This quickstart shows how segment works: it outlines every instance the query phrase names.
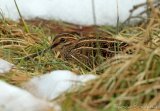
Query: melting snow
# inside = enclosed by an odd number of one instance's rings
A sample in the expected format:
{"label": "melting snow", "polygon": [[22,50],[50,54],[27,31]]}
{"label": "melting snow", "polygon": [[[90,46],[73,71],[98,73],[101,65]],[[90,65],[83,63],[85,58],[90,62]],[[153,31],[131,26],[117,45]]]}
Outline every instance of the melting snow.
{"label": "melting snow", "polygon": [[28,92],[24,90],[19,88],[6,83],[2,81],[0,81],[0,111],[48,111],[52,108],[50,103],[47,102],[39,99],[35,97]]}
{"label": "melting snow", "polygon": [[14,65],[2,59],[0,59],[0,74],[6,73],[10,71]]}
{"label": "melting snow", "polygon": [[97,78],[97,76],[91,74],[81,75],[77,75],[69,71],[65,70],[58,70],[47,74],[43,75],[39,77],[35,77],[28,82],[24,84],[25,89],[26,89],[34,95],[38,97],[43,98],[48,100],[52,100],[56,98],[60,95],[65,93],[66,91],[70,91],[82,85],[85,85],[85,82],[92,80]]}
{"label": "melting snow", "polygon": [[[61,20],[72,23],[76,24],[85,25],[92,25],[95,23],[93,18],[92,0],[16,0],[19,8],[22,15],[25,19],[31,19],[36,18],[36,17],[50,20],[52,19]],[[99,0],[94,0],[95,8],[95,12],[96,24],[98,25],[102,25],[106,24],[111,25],[116,25],[117,19],[117,1],[118,1],[118,10],[120,21],[120,22],[124,22],[129,16],[130,12],[129,12],[133,7],[135,5],[146,2],[146,0]],[[0,0],[0,8],[5,17],[7,17],[13,20],[17,20],[20,18],[17,10],[14,3],[14,0]],[[134,15],[136,15],[142,11],[145,10],[145,7],[142,7],[135,12]]]}

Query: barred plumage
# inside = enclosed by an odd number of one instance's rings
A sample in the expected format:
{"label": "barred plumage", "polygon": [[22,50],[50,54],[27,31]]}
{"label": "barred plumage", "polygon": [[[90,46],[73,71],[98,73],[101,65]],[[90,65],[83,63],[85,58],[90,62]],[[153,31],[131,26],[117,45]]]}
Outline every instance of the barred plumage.
{"label": "barred plumage", "polygon": [[116,55],[117,54],[122,53],[129,45],[130,47],[129,43],[119,40],[115,38],[103,37],[81,37],[74,34],[63,33],[65,34],[61,34],[55,37],[52,43],[54,51],[59,51],[62,58],[68,61],[76,63],[83,65],[85,65],[91,68],[99,64],[106,59],[110,58]]}

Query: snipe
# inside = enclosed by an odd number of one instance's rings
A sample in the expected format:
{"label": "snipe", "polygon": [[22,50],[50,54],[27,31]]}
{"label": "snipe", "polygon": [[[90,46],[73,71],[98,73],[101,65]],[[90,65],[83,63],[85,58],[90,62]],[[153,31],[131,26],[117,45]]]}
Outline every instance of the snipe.
{"label": "snipe", "polygon": [[129,44],[125,42],[114,38],[99,37],[84,37],[76,36],[75,34],[71,34],[65,33],[64,34],[60,34],[55,37],[52,43],[52,49],[57,52],[58,51],[59,51],[62,58],[68,61],[73,63],[77,63],[81,65],[84,65],[88,67],[92,68],[97,65],[101,63],[105,60],[114,56],[117,54],[122,53],[129,45]]}

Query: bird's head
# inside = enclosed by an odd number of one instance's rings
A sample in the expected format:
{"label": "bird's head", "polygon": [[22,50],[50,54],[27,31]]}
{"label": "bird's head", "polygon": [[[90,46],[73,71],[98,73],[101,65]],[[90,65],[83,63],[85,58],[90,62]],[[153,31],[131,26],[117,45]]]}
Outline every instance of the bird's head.
{"label": "bird's head", "polygon": [[56,48],[57,49],[58,47],[59,50],[69,46],[75,43],[78,39],[76,36],[77,35],[66,33],[62,33],[64,34],[59,34],[56,36],[55,37],[52,42],[52,49]]}

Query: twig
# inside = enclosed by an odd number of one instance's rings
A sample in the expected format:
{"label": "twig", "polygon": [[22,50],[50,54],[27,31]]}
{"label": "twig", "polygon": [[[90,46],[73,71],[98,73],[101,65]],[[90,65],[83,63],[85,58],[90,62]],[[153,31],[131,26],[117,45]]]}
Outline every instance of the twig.
{"label": "twig", "polygon": [[118,0],[117,0],[116,4],[117,8],[117,23],[116,30],[116,34],[120,33],[119,32],[119,9]]}
{"label": "twig", "polygon": [[96,1],[92,0],[92,7],[93,19],[94,25],[98,24],[97,23],[96,17],[95,6],[95,2]]}

